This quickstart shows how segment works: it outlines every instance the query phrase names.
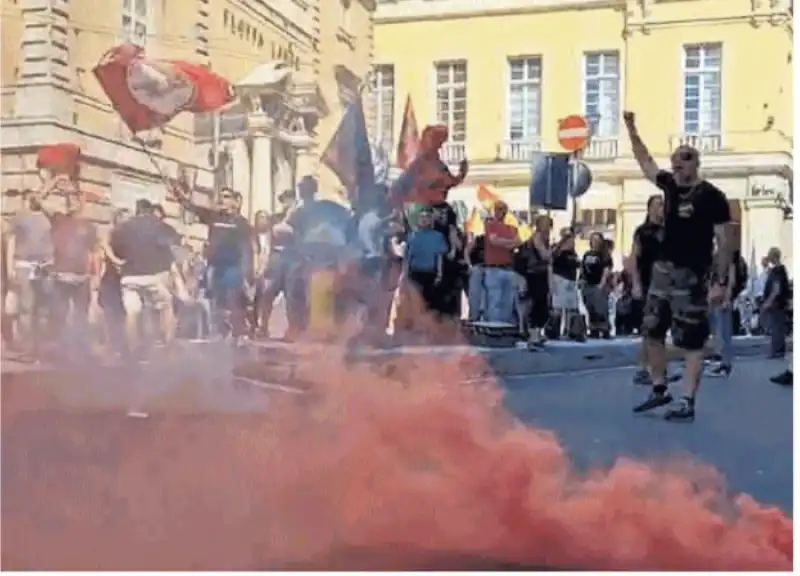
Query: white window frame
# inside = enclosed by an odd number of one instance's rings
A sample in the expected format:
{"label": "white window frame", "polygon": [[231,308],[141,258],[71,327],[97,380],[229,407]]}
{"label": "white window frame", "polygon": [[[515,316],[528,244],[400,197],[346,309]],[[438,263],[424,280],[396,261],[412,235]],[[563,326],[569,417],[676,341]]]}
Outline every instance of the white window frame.
{"label": "white window frame", "polygon": [[[722,92],[723,82],[722,74],[723,60],[723,48],[721,42],[709,42],[711,43],[689,44],[682,45],[681,50],[682,77],[680,98],[681,104],[681,133],[686,135],[709,136],[721,136],[723,112],[723,96]],[[708,74],[717,74],[718,82],[717,89],[719,97],[717,103],[716,126],[711,128],[703,125],[702,103],[704,90],[709,89],[705,80]],[[699,76],[698,91],[698,111],[697,130],[688,130],[686,121],[687,103],[686,94],[687,78],[694,75]],[[719,62],[717,66],[707,66],[703,63],[705,54],[712,49],[719,50]],[[700,64],[695,68],[689,68],[687,64],[688,49],[699,49]]]}
{"label": "white window frame", "polygon": [[[541,139],[542,125],[542,87],[543,61],[541,56],[517,56],[507,58],[506,106],[506,115],[505,138],[507,142],[524,143],[535,142]],[[523,135],[521,139],[513,139],[511,133],[511,100],[512,86],[520,86],[524,88],[525,95],[523,99]],[[539,107],[536,121],[533,127],[527,125],[528,118],[527,109],[528,102],[527,95],[530,91],[538,92]],[[512,79],[512,65],[516,62],[523,62],[524,79],[518,80]],[[527,78],[528,67],[527,63],[532,60],[538,61],[539,67],[539,78]]]}
{"label": "white window frame", "polygon": [[[447,127],[449,136],[448,141],[454,144],[465,144],[467,140],[467,107],[469,71],[467,61],[455,59],[436,62],[434,65],[434,119],[436,123],[442,123]],[[456,134],[454,129],[455,121],[454,113],[455,91],[460,89],[464,90],[464,130],[463,134]],[[439,116],[439,91],[444,89],[448,90],[448,99],[450,104],[448,118],[443,121]],[[455,82],[455,68],[463,65],[465,72],[465,80],[463,83],[459,82]],[[441,84],[439,82],[439,71],[440,67],[448,67],[448,82]]]}
{"label": "white window frame", "polygon": [[[583,54],[581,74],[582,82],[581,88],[583,112],[586,118],[589,119],[588,102],[588,81],[598,81],[599,85],[598,99],[598,111],[600,115],[598,124],[593,127],[595,137],[611,139],[620,137],[620,123],[622,90],[621,75],[622,77],[621,57],[619,51],[588,51]],[[604,118],[601,113],[604,94],[603,88],[608,80],[616,80],[616,107],[613,118]],[[599,57],[599,70],[597,74],[590,76],[588,72],[588,62],[591,57]],[[605,63],[608,58],[615,58],[617,62],[617,73],[613,75],[605,71]]]}
{"label": "white window frame", "polygon": [[[148,40],[154,33],[153,26],[154,22],[153,13],[153,6],[151,0],[142,0],[145,5],[145,14],[141,15],[137,14],[136,9],[137,0],[128,0],[129,5],[127,10],[124,5],[125,0],[120,0],[120,21],[121,39],[125,42],[134,43],[146,49]],[[142,24],[145,30],[143,42],[137,44],[135,34],[136,24]],[[125,16],[130,17],[130,24],[128,28],[124,27],[123,20]]]}
{"label": "white window frame", "polygon": [[[375,126],[375,141],[384,147],[388,146],[390,150],[394,145],[395,110],[396,104],[395,73],[395,69],[393,64],[376,64],[373,69],[375,117],[376,121]],[[386,119],[383,114],[385,104],[387,99],[390,99],[391,105],[391,109],[390,118]],[[383,85],[387,71],[391,71],[391,86]],[[384,125],[388,126],[388,134],[384,134]]]}

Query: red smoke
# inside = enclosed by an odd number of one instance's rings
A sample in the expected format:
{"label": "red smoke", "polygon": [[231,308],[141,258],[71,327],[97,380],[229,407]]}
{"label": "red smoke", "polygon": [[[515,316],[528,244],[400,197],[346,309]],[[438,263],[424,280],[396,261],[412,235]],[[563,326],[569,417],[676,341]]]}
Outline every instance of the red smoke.
{"label": "red smoke", "polygon": [[[578,475],[553,434],[524,426],[503,408],[497,384],[464,385],[461,366],[405,360],[387,377],[362,368],[344,369],[339,358],[316,358],[315,373],[321,375],[308,395],[274,394],[268,413],[247,415],[208,411],[193,395],[191,383],[153,404],[149,419],[124,418],[121,410],[40,410],[58,404],[54,395],[7,376],[3,388],[3,568],[8,569],[161,569],[378,568],[469,568],[468,558],[493,562],[594,570],[791,570],[793,521],[777,509],[762,507],[746,496],[727,499],[721,477],[706,467],[683,463],[650,464],[621,460],[611,469]],[[221,386],[220,395],[234,392]]]}

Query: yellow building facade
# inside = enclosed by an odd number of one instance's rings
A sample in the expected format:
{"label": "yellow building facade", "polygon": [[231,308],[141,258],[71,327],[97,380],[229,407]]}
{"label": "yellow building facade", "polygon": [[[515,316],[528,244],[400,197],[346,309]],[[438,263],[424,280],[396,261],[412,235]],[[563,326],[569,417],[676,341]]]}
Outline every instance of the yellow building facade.
{"label": "yellow building facade", "polygon": [[[697,147],[703,154],[703,175],[726,192],[741,223],[742,252],[746,259],[760,258],[770,246],[781,246],[791,261],[791,204],[793,173],[792,15],[790,1],[710,0],[390,0],[379,3],[375,16],[376,77],[386,79],[376,93],[376,135],[389,150],[396,147],[405,97],[410,94],[419,125],[442,121],[452,134],[444,155],[454,164],[465,156],[472,164],[468,180],[450,196],[474,205],[477,184],[492,186],[518,213],[528,211],[529,156],[534,151],[561,152],[557,137],[558,120],[574,113],[589,117],[595,134],[583,154],[595,177],[591,190],[578,201],[576,213],[584,233],[598,229],[627,251],[634,229],[643,221],[646,198],[657,191],[641,175],[632,157],[621,117],[624,109],[636,111],[641,134],[660,165],[667,166],[670,151],[683,142]],[[569,225],[569,213],[557,213],[556,226]]]}
{"label": "yellow building facade", "polygon": [[[179,217],[177,207],[171,204],[161,175],[175,176],[179,163],[196,166],[198,194],[209,196],[216,182],[230,185],[244,195],[246,213],[273,207],[275,194],[294,187],[299,176],[321,172],[317,158],[337,124],[347,90],[340,86],[346,80],[354,84],[367,77],[372,61],[372,0],[197,0],[164,3],[154,0],[117,0],[106,2],[83,0],[2,0],[2,191],[37,187],[36,150],[42,145],[63,142],[77,143],[82,149],[81,187],[106,199],[89,207],[91,217],[106,221],[114,208],[131,207],[138,196],[165,203],[172,216]],[[203,63],[233,83],[240,98],[220,116],[181,114],[164,128],[133,137],[120,121],[91,71],[108,49],[125,41],[143,45],[149,58],[184,60]],[[3,212],[14,211],[20,200],[3,196]]]}

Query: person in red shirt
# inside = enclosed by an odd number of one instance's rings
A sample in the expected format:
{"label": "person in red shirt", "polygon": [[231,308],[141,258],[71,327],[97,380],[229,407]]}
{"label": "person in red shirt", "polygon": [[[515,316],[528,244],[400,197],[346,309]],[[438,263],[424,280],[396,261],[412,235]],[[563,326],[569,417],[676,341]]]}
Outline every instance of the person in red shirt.
{"label": "person in red shirt", "polygon": [[503,201],[495,203],[492,214],[485,223],[485,248],[484,252],[486,300],[485,321],[493,323],[516,324],[514,315],[516,291],[518,286],[517,275],[513,269],[513,250],[520,244],[517,228],[504,222],[509,208]]}

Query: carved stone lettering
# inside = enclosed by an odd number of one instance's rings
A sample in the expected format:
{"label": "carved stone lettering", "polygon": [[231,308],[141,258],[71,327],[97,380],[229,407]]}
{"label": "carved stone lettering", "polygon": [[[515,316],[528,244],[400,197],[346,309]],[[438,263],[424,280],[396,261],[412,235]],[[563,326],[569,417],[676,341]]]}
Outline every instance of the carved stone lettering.
{"label": "carved stone lettering", "polygon": [[[223,9],[223,25],[230,33],[251,44],[259,50],[264,49],[266,44],[264,30],[242,16],[238,16],[228,9]],[[285,44],[274,41],[270,43],[271,56],[273,60],[282,61],[295,70],[299,70],[300,66],[300,57],[296,53],[295,46],[292,42]]]}

